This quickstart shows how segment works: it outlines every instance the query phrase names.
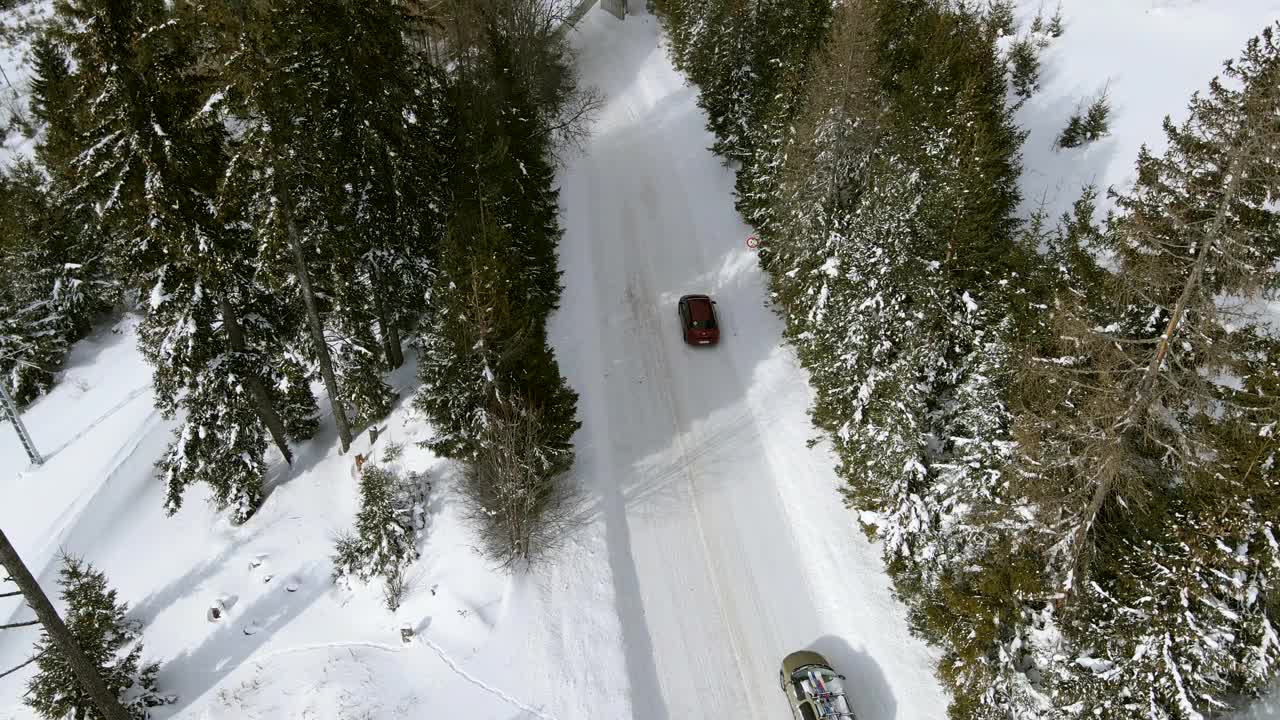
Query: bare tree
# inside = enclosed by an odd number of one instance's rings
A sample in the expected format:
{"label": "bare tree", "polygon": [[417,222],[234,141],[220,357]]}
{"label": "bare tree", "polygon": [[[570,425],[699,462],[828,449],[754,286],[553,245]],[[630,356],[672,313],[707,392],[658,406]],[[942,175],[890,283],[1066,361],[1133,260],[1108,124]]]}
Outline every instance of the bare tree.
{"label": "bare tree", "polygon": [[572,528],[577,495],[572,486],[557,475],[557,463],[544,438],[545,430],[540,411],[520,396],[495,400],[487,414],[487,422],[478,451],[464,466],[462,491],[467,503],[468,515],[478,529],[484,552],[506,569],[521,564],[534,564],[557,546]]}
{"label": "bare tree", "polygon": [[0,530],[0,562],[19,589],[28,604],[35,612],[40,623],[66,659],[82,688],[91,697],[101,716],[107,720],[129,720],[129,716],[117,698],[108,690],[101,677],[100,670],[87,658],[37,582],[31,574],[4,533]]}

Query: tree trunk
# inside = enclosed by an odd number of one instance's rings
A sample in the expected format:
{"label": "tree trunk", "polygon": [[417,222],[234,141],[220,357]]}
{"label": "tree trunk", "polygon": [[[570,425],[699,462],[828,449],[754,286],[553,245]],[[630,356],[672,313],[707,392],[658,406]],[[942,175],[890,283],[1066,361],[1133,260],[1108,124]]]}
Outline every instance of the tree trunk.
{"label": "tree trunk", "polygon": [[372,290],[375,302],[378,318],[380,338],[382,343],[388,370],[394,370],[403,365],[404,359],[398,325],[391,313],[385,298],[383,275],[380,267],[375,263],[372,267],[373,286]]}
{"label": "tree trunk", "polygon": [[[1228,170],[1230,180],[1216,209],[1213,221],[1200,235],[1196,260],[1187,276],[1164,331],[1137,387],[1134,401],[1110,429],[1112,442],[1123,442],[1122,434],[1130,424],[1141,418],[1154,403],[1156,382],[1162,370],[1174,337],[1178,331],[1194,295],[1200,285],[1210,257],[1219,244],[1230,207],[1237,195],[1240,160],[1251,150],[1252,142],[1240,147]],[[1107,473],[1093,493],[1084,515],[1075,532],[1072,568],[1081,565],[1082,547],[1103,506],[1114,489],[1117,472]],[[1082,582],[1087,576],[1087,567],[1080,567],[1078,582]]]}
{"label": "tree trunk", "polygon": [[[287,462],[292,465],[293,457],[288,445],[286,430],[282,420],[276,410],[270,396],[260,378],[250,370],[245,380],[254,401],[257,414],[270,433],[275,443]],[[224,293],[220,299],[221,311],[231,350],[238,354],[246,353],[246,347],[237,315],[234,308]]]}
{"label": "tree trunk", "polygon": [[352,441],[351,430],[343,405],[323,328],[311,286],[307,262],[292,213],[291,198],[285,183],[281,182],[278,186],[280,209],[286,225],[289,244],[293,254],[301,292],[304,300],[309,327],[316,350],[321,373],[328,395],[339,437],[341,453],[346,453]]}
{"label": "tree trunk", "polygon": [[103,683],[99,668],[89,661],[35,579],[28,570],[15,549],[0,530],[0,561],[24,595],[27,602],[34,610],[43,627],[67,659],[80,685],[91,698],[102,717],[108,720],[130,720],[129,716],[118,700]]}

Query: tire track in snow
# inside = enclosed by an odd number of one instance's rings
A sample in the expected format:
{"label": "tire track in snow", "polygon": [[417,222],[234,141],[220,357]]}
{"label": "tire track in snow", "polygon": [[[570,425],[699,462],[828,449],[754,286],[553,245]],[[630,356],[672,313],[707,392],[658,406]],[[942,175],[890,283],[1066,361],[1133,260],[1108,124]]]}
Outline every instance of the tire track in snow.
{"label": "tire track in snow", "polygon": [[718,555],[711,546],[702,515],[695,479],[695,471],[699,463],[696,453],[690,452],[690,443],[683,430],[687,425],[685,415],[672,386],[672,372],[667,357],[667,341],[656,305],[657,297],[650,289],[646,276],[653,273],[648,257],[642,260],[632,257],[629,264],[633,267],[640,267],[641,271],[633,274],[626,289],[627,301],[637,322],[640,336],[656,341],[643,343],[642,361],[653,386],[657,386],[663,407],[676,426],[672,441],[679,455],[679,462],[674,464],[671,473],[682,475],[690,494],[688,500],[696,534],[702,548],[702,557],[712,592],[728,635],[730,653],[739,676],[745,683],[749,676],[744,659],[745,643],[735,622],[737,615],[735,597],[726,591],[725,579],[721,577],[722,565],[711,560]]}
{"label": "tire track in snow", "polygon": [[[643,606],[639,573],[632,543],[632,528],[627,513],[629,498],[617,481],[604,480],[613,464],[612,433],[608,409],[604,399],[608,386],[603,380],[607,375],[598,354],[584,353],[579,360],[585,364],[579,382],[595,382],[594,387],[585,392],[579,387],[582,412],[596,438],[590,447],[592,467],[602,476],[597,480],[605,521],[605,536],[624,649],[624,660],[630,687],[629,692],[634,716],[646,720],[667,720],[669,715],[662,689],[651,632]],[[582,269],[565,275],[578,278],[581,285],[566,282],[566,293],[585,292],[586,298],[600,298],[603,294],[597,279],[603,276],[597,263],[612,260],[608,251],[598,256],[592,243],[586,243],[577,254],[561,254],[583,264]],[[617,198],[602,192],[594,182],[582,182],[566,187],[561,202],[573,202],[570,194],[580,187],[587,197],[586,206],[595,207],[607,202],[616,209]],[[591,238],[602,237],[606,229],[600,225],[601,213],[589,213],[587,221]],[[596,161],[585,156],[580,162],[591,171],[577,177],[588,177],[598,174]],[[562,303],[566,307],[579,306],[567,294]]]}
{"label": "tire track in snow", "polygon": [[46,455],[45,462],[82,438],[139,397],[153,388],[153,383],[148,383],[131,391],[119,402],[104,412],[102,414]]}

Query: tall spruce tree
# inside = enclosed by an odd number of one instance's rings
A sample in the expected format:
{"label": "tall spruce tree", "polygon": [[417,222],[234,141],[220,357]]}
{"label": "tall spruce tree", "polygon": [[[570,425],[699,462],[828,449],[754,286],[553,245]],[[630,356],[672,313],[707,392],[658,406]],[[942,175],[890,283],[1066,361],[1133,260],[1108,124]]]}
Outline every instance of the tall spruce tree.
{"label": "tall spruce tree", "polygon": [[[240,325],[257,292],[248,261],[255,255],[249,237],[222,210],[217,188],[226,164],[225,129],[217,116],[203,112],[204,94],[187,79],[196,63],[192,27],[161,2],[124,3],[117,0],[67,0],[56,7],[66,20],[68,44],[79,68],[99,68],[99,73],[78,72],[77,103],[86,109],[82,141],[87,148],[77,159],[73,199],[96,207],[117,241],[114,252],[131,271],[131,281],[149,292],[149,309],[139,332],[142,351],[153,367],[158,404],[168,414],[186,411],[186,420],[161,467],[170,488],[169,510],[177,508],[175,490],[201,480],[219,488],[243,485],[239,491],[217,492],[217,497],[236,498],[235,518],[242,521],[254,509],[243,498],[260,498],[261,472],[256,477],[238,472],[246,463],[242,451],[253,450],[247,464],[262,469],[263,435],[269,432],[286,459],[291,459],[283,419],[272,402],[263,368],[270,368],[272,353],[245,346]],[[196,435],[225,441],[207,443],[209,453],[199,460],[179,457],[190,444],[181,440]],[[219,386],[225,394],[209,392]]]}
{"label": "tall spruce tree", "polygon": [[30,160],[21,160],[0,178],[0,198],[4,198],[0,216],[0,279],[0,377],[17,403],[24,404],[51,389],[54,375],[71,343],[85,336],[96,316],[113,305],[119,286],[108,276],[105,252],[89,240],[97,236],[82,227],[83,217],[59,203],[53,186]]}
{"label": "tall spruce tree", "polygon": [[[564,62],[549,50],[536,50],[549,38],[524,37],[520,26],[497,15],[468,34],[477,44],[468,68],[450,88],[457,109],[454,149],[459,160],[449,181],[452,197],[433,298],[435,304],[424,338],[418,374],[423,383],[414,403],[434,420],[437,436],[431,442],[438,452],[458,458],[473,457],[493,401],[509,393],[520,392],[541,410],[550,449],[567,450],[576,425],[576,395],[566,386],[546,340],[545,323],[561,292],[554,251],[560,234],[550,152],[549,112],[543,104],[558,95],[539,95],[533,81],[546,73],[522,70],[522,57],[541,63]],[[571,464],[572,453],[559,453],[552,475]]]}
{"label": "tall spruce tree", "polygon": [[79,79],[72,73],[68,59],[60,42],[52,32],[44,32],[37,37],[32,46],[34,70],[30,86],[32,115],[43,125],[43,135],[37,149],[36,156],[53,176],[62,176],[70,173],[70,164],[79,153],[78,126],[77,118],[81,115],[80,109],[74,101],[74,93]]}
{"label": "tall spruce tree", "polygon": [[[140,720],[151,717],[148,709],[173,702],[174,698],[160,694],[157,685],[158,663],[143,664],[139,622],[127,618],[128,606],[116,600],[116,591],[108,587],[104,574],[77,558],[64,555],[59,578],[66,610],[66,626],[89,661],[101,670],[102,681],[109,693],[120,700],[129,717]],[[30,680],[24,702],[45,718],[84,717],[100,717],[93,699],[77,683],[74,670],[66,655],[46,630],[36,645],[38,673]]]}
{"label": "tall spruce tree", "polygon": [[[96,709],[105,720],[125,720],[128,716],[117,694],[104,681],[101,666],[93,662],[58,613],[5,534],[0,529],[0,563],[27,603],[34,611],[44,630],[42,639],[47,647],[56,649],[70,671],[56,690],[65,693],[73,693],[78,685],[91,707]],[[38,660],[45,656],[41,653],[34,656]]]}
{"label": "tall spruce tree", "polygon": [[246,123],[237,149],[232,187],[245,201],[256,238],[271,251],[262,268],[273,276],[279,292],[299,292],[308,341],[300,345],[316,361],[330,397],[343,449],[349,444],[353,426],[386,414],[392,395],[380,372],[402,363],[401,335],[424,309],[431,258],[437,238],[440,178],[435,172],[440,158],[429,140],[436,131],[439,80],[404,44],[406,22],[401,4],[389,2],[278,3],[268,7],[221,2],[218,12],[227,59],[227,109]]}
{"label": "tall spruce tree", "polygon": [[[1280,190],[1280,170],[1273,142],[1280,132],[1274,111],[1280,92],[1280,55],[1275,28],[1268,28],[1211,84],[1208,95],[1192,97],[1189,119],[1180,126],[1165,122],[1170,147],[1162,157],[1142,150],[1134,190],[1116,197],[1119,213],[1095,241],[1116,259],[1113,274],[1091,269],[1085,275],[1101,278],[1098,293],[1060,293],[1050,346],[1028,366],[1018,424],[1025,460],[1021,489],[1031,498],[1057,588],[1065,595],[1064,625],[1093,672],[1063,674],[1059,701],[1101,717],[1185,718],[1220,712],[1233,694],[1257,691],[1277,662],[1272,595],[1276,552],[1266,515],[1274,505],[1274,482],[1267,468],[1274,450],[1270,429],[1280,413],[1274,397],[1274,341],[1262,330],[1253,299],[1276,286],[1277,216],[1271,201]],[[1076,251],[1077,265],[1087,265],[1085,253]]]}
{"label": "tall spruce tree", "polygon": [[243,131],[233,150],[230,175],[223,192],[242,206],[255,243],[266,249],[257,262],[260,272],[274,276],[275,292],[297,287],[307,341],[298,346],[319,365],[343,453],[353,438],[348,410],[338,383],[318,289],[329,268],[320,250],[325,237],[333,230],[331,220],[332,177],[329,170],[337,163],[327,118],[326,94],[332,68],[327,51],[345,41],[328,30],[324,22],[342,14],[342,3],[315,4],[296,2],[274,3],[268,6],[227,1],[213,6],[211,18],[217,25],[225,88],[218,97],[225,110],[242,121]]}

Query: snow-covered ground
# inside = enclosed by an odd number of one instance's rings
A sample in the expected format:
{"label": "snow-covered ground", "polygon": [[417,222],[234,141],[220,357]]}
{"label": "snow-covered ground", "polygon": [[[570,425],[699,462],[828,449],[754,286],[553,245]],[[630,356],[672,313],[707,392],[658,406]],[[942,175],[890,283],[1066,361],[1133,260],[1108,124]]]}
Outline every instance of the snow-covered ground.
{"label": "snow-covered ground", "polygon": [[[102,569],[145,626],[147,657],[162,660],[161,687],[181,697],[176,705],[156,711],[157,718],[413,718],[430,716],[492,718],[595,718],[579,699],[586,697],[611,717],[629,716],[612,589],[589,569],[607,566],[602,521],[589,521],[562,553],[561,565],[533,578],[510,578],[490,570],[471,546],[470,533],[461,525],[449,467],[412,444],[428,433],[403,402],[387,420],[370,456],[375,463],[394,442],[405,446],[396,465],[425,472],[433,485],[423,559],[410,571],[414,589],[396,615],[384,611],[378,586],[348,592],[331,583],[329,554],[336,533],[351,526],[358,501],[350,456],[337,457],[331,424],[298,450],[294,467],[273,465],[270,496],[258,514],[242,527],[233,527],[194,490],[174,518],[162,513],[162,491],[151,470],[169,439],[170,424],[153,411],[148,371],[134,349],[134,317],[122,321],[118,335],[106,329],[77,346],[62,383],[25,416],[50,460],[3,483],[0,523],[47,589],[55,588],[57,548],[85,556]],[[0,718],[31,718],[20,702],[26,671],[0,680]],[[0,633],[0,667],[8,668],[29,654],[33,629]],[[7,470],[24,463],[12,432],[5,430],[0,452]],[[390,380],[406,399],[413,388],[412,359]],[[30,611],[6,599],[0,618],[28,620]],[[215,623],[205,619],[208,607],[220,599],[229,607],[226,617]],[[400,627],[416,628],[415,642],[400,643]],[[366,434],[352,452],[368,450]]]}
{"label": "snow-covered ground", "polygon": [[[55,391],[28,410],[26,420],[49,462],[29,469],[10,430],[0,431],[0,522],[48,589],[55,589],[58,548],[85,556],[102,569],[145,626],[146,657],[162,661],[161,688],[181,698],[157,718],[349,717],[586,718],[782,717],[788,713],[776,684],[779,661],[789,651],[816,647],[848,676],[853,705],[864,720],[944,717],[945,699],[932,677],[932,654],[907,633],[903,610],[892,598],[878,558],[838,501],[832,459],[823,445],[810,450],[806,380],[781,342],[781,324],[765,305],[764,283],[731,202],[732,175],[712,155],[693,91],[670,66],[654,18],[641,15],[621,23],[595,10],[574,34],[585,78],[609,97],[591,142],[561,173],[566,294],[550,329],[565,371],[583,398],[575,480],[586,490],[581,526],[551,565],[532,576],[509,577],[487,569],[462,524],[449,466],[412,444],[429,433],[403,402],[387,420],[373,457],[392,443],[405,443],[399,466],[426,472],[433,482],[423,559],[413,569],[414,591],[395,615],[385,612],[377,586],[348,593],[329,580],[332,537],[352,523],[358,501],[349,458],[336,455],[332,425],[298,449],[294,467],[274,464],[265,507],[242,527],[233,527],[194,490],[179,513],[167,519],[152,468],[168,441],[171,425],[153,410],[148,371],[134,348],[136,317],[129,316],[78,345]],[[674,300],[693,289],[718,297],[726,337],[719,348],[694,352],[679,341]],[[30,668],[0,680],[0,718],[31,717],[19,700]],[[26,658],[34,631],[0,633],[0,669]],[[414,388],[411,360],[390,379],[406,399]],[[30,611],[5,600],[0,618],[26,620]],[[205,612],[217,600],[230,607],[225,619],[210,623]],[[418,631],[412,643],[401,644],[398,631],[406,624]]]}
{"label": "snow-covered ground", "polygon": [[[1280,18],[1280,0],[1060,0],[1065,32],[1041,52],[1040,88],[1019,111],[1016,121],[1031,133],[1023,146],[1024,172],[1022,180],[1024,214],[1042,205],[1053,220],[1069,209],[1086,185],[1093,184],[1100,190],[1099,218],[1105,213],[1107,188],[1128,189],[1134,180],[1138,149],[1145,143],[1156,153],[1167,147],[1161,124],[1167,114],[1177,123],[1187,118],[1187,104],[1193,91],[1206,91],[1211,78],[1220,72],[1223,62],[1239,55],[1247,41]],[[1075,149],[1055,149],[1055,140],[1081,104],[1085,107],[1105,91],[1110,99],[1110,137]],[[1038,10],[1048,21],[1058,6],[1056,0],[1019,0],[1019,35],[1025,34]]]}
{"label": "snow-covered ground", "polygon": [[[804,375],[781,340],[782,323],[766,305],[765,279],[745,241],[750,233],[732,208],[733,174],[705,149],[714,142],[696,105],[696,93],[670,65],[654,18],[641,14],[620,23],[594,10],[579,39],[584,80],[604,89],[610,97],[584,155],[573,159],[561,179],[566,234],[560,250],[567,291],[551,328],[565,373],[582,397],[577,473],[600,487],[635,717],[649,719],[699,717],[780,718],[788,713],[777,684],[780,659],[791,651],[814,647],[847,676],[852,705],[863,720],[943,718],[946,700],[932,676],[932,655],[907,632],[903,609],[892,598],[876,549],[866,541],[839,500],[833,458],[824,444],[808,450],[810,392]],[[690,348],[681,341],[675,301],[689,292],[708,292],[718,301],[723,340],[717,348]]]}
{"label": "snow-covered ground", "polygon": [[[378,587],[347,592],[328,579],[333,535],[352,525],[357,499],[350,458],[336,455],[332,425],[298,449],[295,466],[273,465],[270,497],[260,512],[240,528],[210,510],[197,489],[174,518],[166,518],[151,466],[169,441],[170,423],[154,413],[147,369],[135,349],[132,315],[78,345],[56,390],[30,408],[26,419],[50,462],[28,469],[12,432],[0,428],[0,524],[51,590],[59,547],[93,560],[145,624],[147,656],[163,661],[162,688],[181,697],[159,718],[432,717],[508,720],[614,718],[787,717],[776,677],[781,656],[796,649],[817,648],[844,674],[860,720],[942,720],[947,702],[933,676],[934,654],[907,633],[903,607],[894,602],[878,556],[839,501],[833,459],[824,443],[808,449],[810,390],[781,338],[782,325],[766,305],[764,282],[731,202],[732,176],[706,149],[711,143],[693,89],[670,67],[655,19],[641,13],[621,22],[595,9],[570,37],[579,50],[583,78],[608,96],[591,141],[560,173],[565,238],[560,252],[566,291],[550,329],[563,369],[582,399],[575,480],[585,489],[582,524],[552,564],[533,576],[509,577],[486,568],[462,523],[449,466],[413,444],[429,431],[403,402],[387,420],[373,455],[404,442],[400,466],[426,472],[433,482],[428,533],[410,597],[394,616],[383,609]],[[1234,0],[1230,3],[1064,0],[1066,34],[1045,51],[1041,90],[1019,113],[1032,134],[1026,147],[1028,203],[1063,210],[1086,182],[1124,185],[1141,142],[1161,145],[1160,117],[1181,117],[1188,96],[1280,11],[1280,0]],[[1110,82],[1113,137],[1085,148],[1052,153],[1050,144],[1076,103]],[[674,301],[685,292],[707,292],[718,298],[724,336],[717,348],[688,348],[679,337]],[[0,720],[31,717],[20,702],[26,671],[0,680]],[[25,658],[34,634],[29,629],[0,632],[0,670]],[[411,360],[390,379],[406,399],[414,388]],[[0,623],[30,617],[17,603],[0,604]],[[226,618],[211,624],[205,610],[219,598],[230,607]],[[1273,700],[1259,704],[1248,720],[1280,716]],[[418,632],[407,645],[398,636],[406,623]]]}

